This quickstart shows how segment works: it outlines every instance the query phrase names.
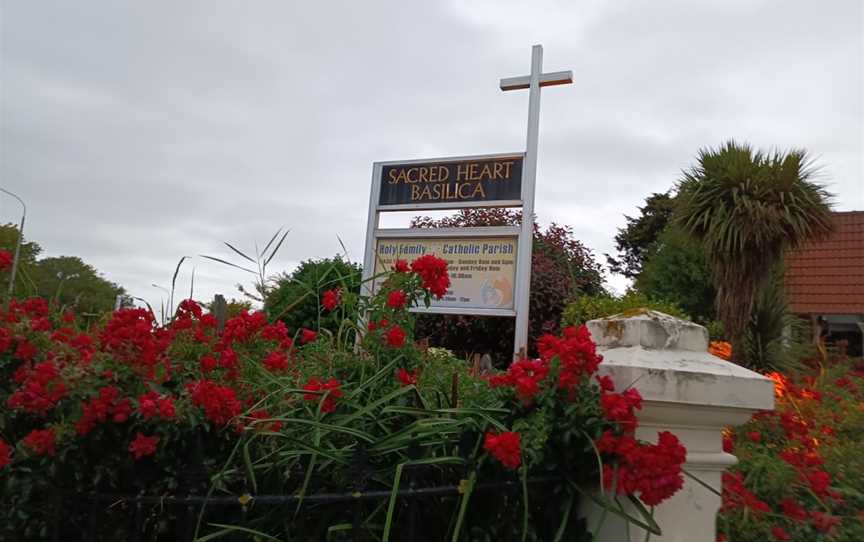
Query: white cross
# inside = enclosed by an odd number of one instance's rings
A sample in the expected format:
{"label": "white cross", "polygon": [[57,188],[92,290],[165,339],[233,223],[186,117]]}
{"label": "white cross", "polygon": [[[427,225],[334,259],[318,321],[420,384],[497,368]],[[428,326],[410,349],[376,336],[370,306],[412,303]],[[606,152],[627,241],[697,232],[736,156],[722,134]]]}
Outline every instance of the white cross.
{"label": "white cross", "polygon": [[527,347],[529,316],[530,278],[532,255],[534,203],[539,129],[540,87],[572,83],[572,71],[562,71],[542,74],[542,45],[533,45],[532,50],[531,70],[530,75],[500,79],[500,87],[502,91],[529,89],[529,111],[527,129],[526,151],[523,170],[522,193],[522,220],[517,258],[516,315],[514,349],[514,357],[524,357]]}

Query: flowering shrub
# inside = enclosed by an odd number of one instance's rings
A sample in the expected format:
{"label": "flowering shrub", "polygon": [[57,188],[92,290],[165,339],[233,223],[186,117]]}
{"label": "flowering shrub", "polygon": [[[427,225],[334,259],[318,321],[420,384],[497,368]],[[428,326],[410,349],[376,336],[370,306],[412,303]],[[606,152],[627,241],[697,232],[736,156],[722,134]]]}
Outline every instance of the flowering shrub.
{"label": "flowering shrub", "polygon": [[[398,489],[402,483],[461,486],[462,496],[442,498],[428,510],[430,530],[443,538],[464,529],[497,540],[529,531],[538,539],[577,537],[581,527],[573,510],[579,493],[603,483],[609,490],[655,506],[680,488],[685,450],[672,434],[659,434],[657,444],[640,443],[633,437],[641,398],[634,389],[616,391],[611,379],[596,376],[601,360],[584,326],[540,338],[538,359],[521,359],[505,372],[485,378],[470,375],[466,364],[440,351],[414,346],[412,317],[407,308],[443,294],[449,283],[445,262],[427,256],[409,266],[399,262],[375,298],[362,298],[352,291],[330,290],[321,297],[322,310],[331,312],[353,306],[366,326],[353,314],[335,329],[289,329],[282,321],[270,322],[262,312],[245,312],[227,321],[220,335],[215,318],[192,300],[183,301],[170,324],[158,326],[149,310],[121,309],[102,325],[84,330],[72,314],[53,314],[45,300],[12,301],[0,313],[0,398],[7,406],[0,414],[1,539],[14,531],[20,539],[43,539],[51,522],[49,501],[95,493],[165,495],[246,495],[243,505],[261,494],[303,495]],[[244,529],[291,538],[284,514],[274,516],[255,506],[244,513]],[[322,538],[333,526],[350,522],[351,511],[303,507],[303,520]],[[395,493],[387,507],[369,505],[366,529],[398,530],[402,520]],[[522,480],[522,492],[471,500],[476,481]],[[88,522],[86,512],[71,510],[63,516],[61,539],[76,540]],[[153,506],[148,537],[171,538],[169,511]],[[98,527],[102,539],[123,539],[124,521],[104,521]],[[527,477],[552,474],[557,482],[553,491],[528,489]],[[203,521],[198,530],[218,537],[231,529]],[[472,514],[457,513],[470,505]],[[232,523],[220,514],[218,523]]]}
{"label": "flowering shrub", "polygon": [[717,539],[729,542],[770,541],[864,541],[864,396],[864,362],[835,357],[826,364],[796,375],[768,374],[775,382],[776,407],[774,411],[759,413],[748,423],[727,433],[724,439],[724,449],[736,455],[740,462],[723,476],[723,505],[718,523],[720,535]]}

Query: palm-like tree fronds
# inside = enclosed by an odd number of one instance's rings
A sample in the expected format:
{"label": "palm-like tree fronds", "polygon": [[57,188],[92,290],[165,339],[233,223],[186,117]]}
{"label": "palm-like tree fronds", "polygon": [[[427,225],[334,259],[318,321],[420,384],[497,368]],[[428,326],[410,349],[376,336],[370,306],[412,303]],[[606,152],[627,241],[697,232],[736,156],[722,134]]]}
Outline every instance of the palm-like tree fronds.
{"label": "palm-like tree fronds", "polygon": [[804,151],[764,153],[731,141],[718,148],[700,151],[697,165],[686,171],[679,185],[678,206],[675,219],[679,225],[702,243],[708,255],[717,292],[716,303],[717,311],[734,343],[740,340],[750,319],[756,294],[786,250],[797,247],[809,240],[827,235],[833,228],[829,203],[830,195],[823,186],[814,180],[815,169]]}

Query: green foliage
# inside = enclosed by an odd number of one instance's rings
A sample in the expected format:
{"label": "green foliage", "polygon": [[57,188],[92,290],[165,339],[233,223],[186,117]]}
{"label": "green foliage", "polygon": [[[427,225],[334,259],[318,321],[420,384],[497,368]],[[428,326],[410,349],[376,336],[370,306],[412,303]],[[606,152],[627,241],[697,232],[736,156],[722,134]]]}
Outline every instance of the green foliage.
{"label": "green foliage", "polygon": [[802,340],[807,331],[801,320],[790,313],[788,299],[783,285],[784,267],[778,264],[757,293],[751,316],[740,342],[741,351],[737,361],[751,368],[761,371],[778,371],[785,372],[802,369],[798,361],[802,354],[809,346],[809,341]]}
{"label": "green foliage", "polygon": [[764,153],[730,141],[719,148],[700,150],[698,164],[685,173],[678,186],[678,203],[675,221],[684,231],[694,236],[705,248],[716,290],[716,309],[733,343],[733,355],[737,357],[741,353],[740,341],[749,320],[757,293],[786,250],[794,248],[811,239],[826,235],[833,227],[828,201],[830,197],[822,185],[814,181],[814,171],[805,153],[801,151]]}
{"label": "green foliage", "polygon": [[[24,240],[21,247],[18,271],[13,296],[19,299],[32,296],[39,296],[52,301],[60,307],[68,308],[92,318],[112,311],[117,297],[125,292],[123,288],[101,276],[95,268],[77,257],[69,256],[47,257],[39,258],[43,248],[37,243]],[[0,249],[14,253],[18,235],[17,227],[10,224],[0,226]],[[0,287],[6,289],[9,279],[9,271],[0,273]]]}
{"label": "green foliage", "polygon": [[322,296],[325,291],[337,289],[344,293],[359,294],[362,272],[359,265],[345,261],[339,255],[333,258],[303,261],[291,274],[283,274],[277,277],[265,300],[264,308],[271,320],[281,320],[293,331],[303,328],[314,329],[321,328],[335,333],[345,315],[344,308],[333,312],[327,312],[321,305]]}
{"label": "green foliage", "polygon": [[607,254],[606,256],[610,271],[620,274],[632,279],[640,275],[646,258],[654,252],[654,245],[660,235],[665,229],[671,218],[674,208],[674,198],[670,192],[653,194],[646,199],[644,206],[639,207],[640,215],[636,218],[624,215],[627,223],[624,228],[620,228],[615,238],[616,245],[619,255],[615,258]]}
{"label": "green foliage", "polygon": [[607,295],[585,296],[578,296],[575,301],[568,304],[562,315],[562,327],[581,325],[590,320],[609,316],[636,309],[647,309],[654,310],[685,319],[689,319],[688,315],[675,303],[663,300],[652,299],[639,292],[630,291],[623,296],[617,297]]}
{"label": "green foliage", "polygon": [[37,286],[38,294],[45,298],[52,299],[59,307],[70,307],[82,314],[102,314],[110,312],[114,307],[116,296],[123,293],[123,289],[101,277],[95,268],[76,257],[62,256],[40,259],[30,274]]}
{"label": "green foliage", "polygon": [[714,319],[714,303],[715,293],[711,280],[710,270],[702,247],[688,235],[675,226],[669,226],[660,235],[647,256],[641,272],[635,282],[635,288],[651,299],[663,299],[674,303],[701,324],[705,324]]}

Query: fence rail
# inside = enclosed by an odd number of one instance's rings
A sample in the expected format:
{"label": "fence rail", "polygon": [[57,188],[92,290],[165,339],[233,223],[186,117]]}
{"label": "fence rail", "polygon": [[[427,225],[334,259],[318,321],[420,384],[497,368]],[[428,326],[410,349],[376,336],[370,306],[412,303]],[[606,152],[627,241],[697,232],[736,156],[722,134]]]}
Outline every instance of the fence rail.
{"label": "fence rail", "polygon": [[[389,489],[338,493],[318,493],[301,496],[297,494],[225,495],[210,496],[192,495],[169,495],[163,496],[111,493],[71,494],[60,497],[54,508],[54,523],[50,539],[56,542],[94,542],[102,540],[128,540],[134,542],[161,541],[192,542],[199,524],[231,524],[242,528],[248,526],[250,511],[269,506],[268,513],[280,514],[286,531],[290,531],[295,540],[321,540],[321,530],[304,524],[304,513],[319,513],[323,507],[332,507],[334,517],[339,517],[340,531],[345,531],[338,540],[362,541],[372,539],[370,528],[364,524],[370,511],[369,504],[386,505],[393,494]],[[431,541],[427,522],[428,502],[439,498],[458,497],[464,491],[461,485],[438,485],[426,487],[413,487],[407,482],[407,487],[396,491],[400,519],[394,523],[392,540]],[[471,494],[479,497],[493,493],[498,497],[521,494],[521,480],[476,483]],[[531,488],[563,482],[559,476],[530,477],[526,482]],[[232,535],[220,536],[217,540],[250,540],[250,535],[238,532]],[[77,518],[79,523],[86,523],[86,529],[76,528],[69,518]],[[299,503],[304,507],[295,517],[295,510]],[[455,510],[457,499],[447,505]],[[278,508],[294,505],[284,511]]]}

